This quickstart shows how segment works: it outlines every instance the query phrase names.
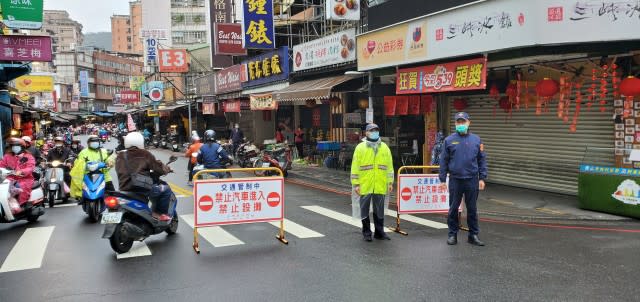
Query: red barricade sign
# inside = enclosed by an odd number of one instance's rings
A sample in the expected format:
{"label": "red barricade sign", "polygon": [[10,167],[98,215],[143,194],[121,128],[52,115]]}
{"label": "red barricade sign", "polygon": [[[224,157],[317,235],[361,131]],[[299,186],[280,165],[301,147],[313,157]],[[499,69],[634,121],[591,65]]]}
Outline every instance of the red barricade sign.
{"label": "red barricade sign", "polygon": [[397,209],[399,214],[424,213],[441,213],[449,211],[449,194],[448,190],[443,190],[440,186],[441,183],[437,174],[400,174],[398,178]]}
{"label": "red barricade sign", "polygon": [[270,177],[268,178],[245,178],[223,179],[199,180],[194,182],[194,205],[195,227],[201,227],[219,225],[280,221],[284,219],[284,179],[280,177]]}

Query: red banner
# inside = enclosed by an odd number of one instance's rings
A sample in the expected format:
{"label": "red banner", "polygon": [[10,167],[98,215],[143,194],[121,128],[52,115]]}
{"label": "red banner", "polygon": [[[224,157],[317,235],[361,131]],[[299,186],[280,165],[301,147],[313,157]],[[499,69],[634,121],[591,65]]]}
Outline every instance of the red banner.
{"label": "red banner", "polygon": [[213,37],[215,41],[215,48],[216,54],[221,55],[235,55],[239,56],[243,55],[247,55],[247,50],[242,47],[243,38],[242,29],[242,25],[238,23],[232,23],[228,24],[220,23],[215,23],[214,26],[215,34]]}
{"label": "red banner", "polygon": [[421,97],[423,113],[430,113],[434,111],[435,109],[435,102],[432,95],[422,95]]}
{"label": "red banner", "polygon": [[396,97],[394,96],[385,96],[384,99],[384,107],[385,115],[388,116],[395,116],[396,114]]}
{"label": "red banner", "polygon": [[417,95],[412,95],[414,96],[409,96],[409,102],[408,107],[409,112],[407,112],[411,115],[419,115],[421,114],[420,110],[421,104],[421,97]]}
{"label": "red banner", "polygon": [[202,114],[205,115],[214,115],[216,114],[215,109],[215,103],[202,103]]}
{"label": "red banner", "polygon": [[486,58],[478,58],[469,60],[412,68],[398,69],[396,81],[396,94],[413,94],[454,91],[485,89],[487,73],[486,66]]}
{"label": "red banner", "polygon": [[224,111],[227,112],[233,112],[240,113],[241,111],[241,103],[239,100],[236,100],[232,101],[225,101],[224,104]]}
{"label": "red banner", "polygon": [[173,73],[171,72],[180,73],[187,73],[189,70],[188,54],[186,49],[162,49],[158,51],[159,55],[158,63],[159,67],[159,71],[162,72]]}
{"label": "red banner", "polygon": [[396,96],[396,114],[399,115],[408,115],[409,98],[408,96]]}
{"label": "red banner", "polygon": [[120,104],[127,104],[136,103],[140,102],[140,91],[136,91],[122,90],[120,93]]}
{"label": "red banner", "polygon": [[321,121],[321,112],[320,108],[317,107],[313,109],[312,116],[312,126],[315,127],[320,127]]}

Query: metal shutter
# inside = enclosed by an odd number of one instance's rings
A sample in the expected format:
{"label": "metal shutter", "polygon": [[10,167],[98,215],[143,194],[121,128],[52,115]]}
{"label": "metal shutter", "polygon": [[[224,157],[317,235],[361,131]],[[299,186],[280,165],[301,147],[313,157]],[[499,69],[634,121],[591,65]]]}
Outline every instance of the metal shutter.
{"label": "metal shutter", "polygon": [[[586,98],[584,98],[575,133],[568,133],[569,126],[556,116],[557,100],[551,103],[548,114],[535,115],[535,107],[530,105],[528,109],[514,110],[511,117],[505,121],[508,114],[498,107],[494,117],[494,105],[496,101],[487,95],[468,97],[468,112],[472,121],[470,131],[480,136],[483,141],[488,159],[489,173],[488,182],[566,194],[577,195],[577,177],[580,164],[587,146],[592,147],[612,148],[614,144],[613,102],[611,98],[607,103],[605,112],[601,112],[597,101],[589,111],[586,105]],[[610,158],[602,160],[613,164],[613,153]],[[573,115],[575,102],[572,101],[571,118]],[[454,132],[456,127],[452,121],[451,127]],[[583,96],[588,93],[584,89]]]}

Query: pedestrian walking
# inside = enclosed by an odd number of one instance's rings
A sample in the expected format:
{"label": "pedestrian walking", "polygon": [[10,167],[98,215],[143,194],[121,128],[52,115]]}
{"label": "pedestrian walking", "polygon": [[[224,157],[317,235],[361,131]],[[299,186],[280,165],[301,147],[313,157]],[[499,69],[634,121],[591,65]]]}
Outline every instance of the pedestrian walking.
{"label": "pedestrian walking", "polygon": [[369,215],[370,207],[371,203],[373,207],[373,217],[375,229],[373,237],[382,240],[390,240],[389,236],[384,233],[384,224],[385,196],[391,192],[393,188],[394,176],[394,170],[391,152],[388,146],[379,138],[379,127],[375,124],[368,124],[366,127],[366,137],[356,148],[353,155],[351,170],[351,180],[355,193],[360,196],[359,200],[360,206],[360,215],[363,227],[362,231],[365,241],[372,242],[372,235]]}
{"label": "pedestrian walking", "polygon": [[467,222],[469,229],[468,242],[473,245],[484,246],[483,242],[478,238],[479,230],[477,207],[477,201],[479,190],[484,190],[488,171],[484,146],[479,136],[469,132],[470,119],[468,114],[464,112],[459,112],[454,117],[457,131],[445,139],[440,161],[440,172],[439,177],[443,189],[447,188],[446,179],[449,174],[449,209],[447,222],[449,230],[447,244],[452,245],[457,244],[457,234],[459,227],[458,209],[464,196],[467,213]]}

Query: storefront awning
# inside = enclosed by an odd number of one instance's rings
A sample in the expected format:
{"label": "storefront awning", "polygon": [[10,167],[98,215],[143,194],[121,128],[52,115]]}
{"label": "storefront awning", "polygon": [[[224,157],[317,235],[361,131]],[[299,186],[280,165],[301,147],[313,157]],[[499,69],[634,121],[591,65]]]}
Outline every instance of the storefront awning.
{"label": "storefront awning", "polygon": [[311,99],[317,100],[320,99],[328,99],[335,86],[339,85],[348,81],[362,78],[364,75],[340,75],[342,76],[337,76],[313,80],[298,82],[290,85],[290,86],[275,93],[274,98],[279,102],[305,101]]}
{"label": "storefront awning", "polygon": [[65,123],[69,123],[69,121],[59,117],[55,116],[50,116],[51,120],[58,122]]}
{"label": "storefront awning", "polygon": [[93,112],[93,114],[94,114],[101,117],[113,117],[114,115],[113,113],[103,112]]}
{"label": "storefront awning", "polygon": [[188,105],[186,104],[181,104],[177,105],[167,106],[160,108],[159,108],[155,111],[172,111],[178,108],[184,107]]}
{"label": "storefront awning", "polygon": [[233,99],[242,97],[242,91],[235,91],[237,92],[232,92],[228,93],[220,94],[216,96],[216,99],[221,101],[224,100]]}
{"label": "storefront awning", "polygon": [[271,92],[279,91],[286,88],[290,85],[289,82],[280,82],[282,83],[278,83],[259,87],[245,89],[242,92],[243,95],[257,94]]}
{"label": "storefront awning", "polygon": [[57,115],[62,118],[70,121],[73,120],[74,120],[78,117],[77,116],[68,114],[60,113],[57,114]]}

